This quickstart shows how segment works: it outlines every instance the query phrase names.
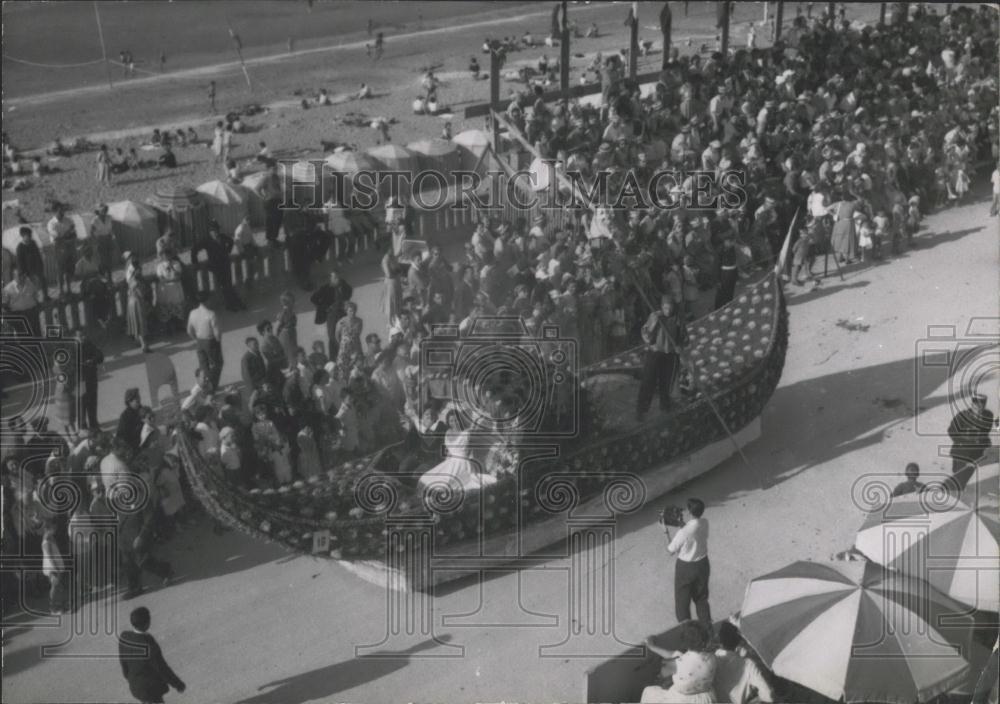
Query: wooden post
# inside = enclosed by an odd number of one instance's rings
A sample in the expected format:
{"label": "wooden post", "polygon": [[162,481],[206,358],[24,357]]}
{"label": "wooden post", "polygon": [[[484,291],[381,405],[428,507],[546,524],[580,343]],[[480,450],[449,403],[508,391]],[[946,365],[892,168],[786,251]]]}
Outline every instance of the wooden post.
{"label": "wooden post", "polygon": [[886,2],[880,3],[879,22],[878,21],[879,26],[885,26],[886,6]]}
{"label": "wooden post", "polygon": [[563,0],[562,5],[562,13],[560,57],[560,86],[564,99],[569,99],[570,79],[570,33],[567,14],[568,0]]}
{"label": "wooden post", "polygon": [[[491,112],[499,111],[500,91],[500,62],[496,40],[492,40],[490,50],[490,100]],[[493,115],[491,121],[494,149],[498,154],[500,151],[500,135],[499,124]]]}
{"label": "wooden post", "polygon": [[895,24],[904,24],[907,22],[909,15],[909,2],[899,2],[898,5],[899,9],[895,19],[896,19]]}
{"label": "wooden post", "polygon": [[777,0],[774,22],[774,36],[773,41],[776,43],[780,41],[782,29],[783,17],[783,7],[784,3],[783,0]]}
{"label": "wooden post", "polygon": [[630,33],[629,56],[629,78],[634,80],[637,75],[639,46],[638,35],[638,16],[637,18],[638,3],[633,3],[630,15],[630,24],[629,29]]}
{"label": "wooden post", "polygon": [[664,2],[660,15],[660,26],[663,43],[662,70],[666,70],[668,65],[671,45],[672,19],[672,14],[669,2]]}
{"label": "wooden post", "polygon": [[727,0],[720,3],[721,7],[721,39],[720,52],[723,58],[723,62],[727,60],[728,54],[730,15],[730,2]]}

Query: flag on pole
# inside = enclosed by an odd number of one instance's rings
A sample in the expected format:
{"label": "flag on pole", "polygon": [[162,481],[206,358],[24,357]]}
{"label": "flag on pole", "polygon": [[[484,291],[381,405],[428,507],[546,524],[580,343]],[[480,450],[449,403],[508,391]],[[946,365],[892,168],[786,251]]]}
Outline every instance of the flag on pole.
{"label": "flag on pole", "polygon": [[791,243],[792,234],[799,215],[799,209],[797,209],[794,215],[783,243],[775,268],[775,272],[779,277],[785,270]]}

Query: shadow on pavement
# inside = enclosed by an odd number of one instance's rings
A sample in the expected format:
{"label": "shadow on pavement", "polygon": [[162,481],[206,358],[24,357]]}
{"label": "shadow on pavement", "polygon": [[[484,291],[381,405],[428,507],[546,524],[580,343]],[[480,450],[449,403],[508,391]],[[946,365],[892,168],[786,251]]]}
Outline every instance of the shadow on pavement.
{"label": "shadow on pavement", "polygon": [[442,642],[450,642],[450,636],[446,634],[435,639],[429,639],[403,651],[381,652],[368,656],[358,657],[283,679],[274,681],[261,686],[257,691],[268,690],[252,697],[240,700],[238,704],[269,704],[276,701],[285,704],[303,704],[309,701],[322,700],[337,694],[369,683],[406,667],[413,656],[422,651],[434,648]]}

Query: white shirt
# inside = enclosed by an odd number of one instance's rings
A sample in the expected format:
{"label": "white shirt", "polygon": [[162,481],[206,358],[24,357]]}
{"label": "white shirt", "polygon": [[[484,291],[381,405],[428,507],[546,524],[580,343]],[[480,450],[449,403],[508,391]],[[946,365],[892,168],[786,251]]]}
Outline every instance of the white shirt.
{"label": "white shirt", "polygon": [[25,278],[23,283],[19,283],[17,279],[12,280],[3,288],[2,297],[4,304],[8,306],[10,310],[16,312],[29,310],[33,308],[37,305],[37,290],[31,280]]}
{"label": "white shirt", "polygon": [[63,217],[61,221],[54,216],[47,222],[47,231],[54,241],[55,241],[72,232],[75,231],[75,224],[67,217]]}
{"label": "white shirt", "polygon": [[234,233],[234,238],[240,245],[245,246],[250,245],[255,243],[251,226],[248,223],[242,222],[237,227]]}
{"label": "white shirt", "polygon": [[182,410],[188,411],[198,405],[212,406],[212,398],[196,382],[192,387],[190,394],[184,400],[181,405]]}
{"label": "white shirt", "polygon": [[112,235],[112,221],[110,217],[106,217],[103,221],[100,217],[96,217],[91,226],[91,235],[94,237],[108,237]]}
{"label": "white shirt", "polygon": [[204,422],[200,422],[195,425],[195,431],[200,434],[202,439],[198,444],[198,449],[203,457],[209,454],[217,454],[219,450],[219,431]]}
{"label": "white shirt", "polygon": [[814,217],[822,217],[827,215],[829,207],[827,203],[825,194],[818,192],[811,192],[808,201],[808,206],[810,214]]}
{"label": "white shirt", "polygon": [[687,562],[693,562],[708,557],[708,544],[709,527],[707,519],[701,518],[693,518],[680,528],[669,544],[668,549],[669,553],[676,553],[678,559]]}

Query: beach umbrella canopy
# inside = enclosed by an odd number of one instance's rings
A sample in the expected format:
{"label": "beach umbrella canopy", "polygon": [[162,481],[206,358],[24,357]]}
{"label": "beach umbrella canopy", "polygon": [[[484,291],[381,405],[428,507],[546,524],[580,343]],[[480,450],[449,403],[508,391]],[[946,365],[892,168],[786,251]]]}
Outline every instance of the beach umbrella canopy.
{"label": "beach umbrella canopy", "polygon": [[988,465],[977,469],[977,476],[961,492],[948,482],[920,493],[895,497],[883,510],[871,512],[858,532],[854,546],[871,560],[892,569],[926,579],[936,589],[963,603],[981,610],[1000,611],[1000,526],[995,499],[990,502]]}
{"label": "beach umbrella canopy", "polygon": [[995,523],[999,520],[1000,512],[1000,448],[993,445],[977,463],[977,466],[962,493],[961,499],[966,505],[978,507],[981,516],[985,515],[987,519]]}
{"label": "beach umbrella canopy", "polygon": [[[3,246],[12,252],[16,252],[16,247],[21,242],[20,232],[20,228],[26,225],[16,225],[3,230],[2,241]],[[31,228],[36,242],[41,248],[52,244],[51,238],[48,234],[44,223],[33,223],[26,226]]]}
{"label": "beach umbrella canopy", "polygon": [[348,174],[353,174],[359,171],[377,171],[384,167],[381,163],[367,154],[359,152],[346,150],[329,155],[324,161],[331,170]]}
{"label": "beach umbrella canopy", "polygon": [[452,139],[453,143],[474,153],[478,156],[490,146],[491,140],[483,131],[474,129],[469,129],[454,135]]}
{"label": "beach umbrella canopy", "polygon": [[202,195],[206,202],[210,219],[218,221],[222,231],[231,235],[243,219],[249,212],[248,200],[249,196],[247,189],[240,185],[236,185],[216,180],[200,185],[197,190]]}
{"label": "beach umbrella canopy", "polygon": [[491,145],[491,139],[481,130],[470,129],[455,135],[452,140],[459,148],[461,156],[461,165],[464,170],[474,170],[479,163],[482,155]]}
{"label": "beach umbrella canopy", "polygon": [[337,183],[336,179],[342,179],[345,187],[343,197],[349,199],[354,175],[363,171],[372,173],[373,175],[370,183],[377,188],[378,180],[377,173],[386,168],[382,163],[365,153],[347,150],[343,150],[330,155],[325,159],[325,167],[339,175],[333,178],[329,173],[324,180],[324,203],[332,196],[336,188]]}
{"label": "beach umbrella canopy", "polygon": [[448,174],[461,168],[461,153],[458,146],[449,140],[439,139],[426,139],[415,141],[406,147],[418,155],[418,161],[422,169],[435,169],[443,173]]}
{"label": "beach umbrella canopy", "polygon": [[[46,278],[50,282],[58,280],[59,267],[51,237],[47,230],[47,222],[27,224],[31,228],[35,239],[41,250],[43,266]],[[21,240],[20,235],[20,224],[2,230],[2,246],[13,254]],[[86,222],[79,214],[71,213],[64,216],[73,223],[78,240],[83,240],[89,237],[89,229]]]}
{"label": "beach umbrella canopy", "polygon": [[108,215],[112,222],[112,228],[117,240],[124,251],[130,251],[142,259],[153,256],[155,252],[155,242],[160,233],[158,223],[159,216],[154,208],[136,201],[127,200],[108,204]]}
{"label": "beach umbrella canopy", "polygon": [[387,169],[397,171],[404,171],[413,172],[418,166],[418,158],[416,154],[407,148],[392,144],[387,144],[367,149],[367,154],[371,157],[384,164]]}
{"label": "beach umbrella canopy", "polygon": [[[44,248],[52,245],[52,239],[47,230],[47,221],[25,225],[31,228],[35,239],[40,248]],[[16,248],[20,241],[20,225],[16,225],[3,230],[2,237],[2,246],[12,252],[16,252]],[[78,239],[85,239],[89,237],[89,229],[83,218],[79,214],[71,213],[64,216],[74,224],[76,234]]]}
{"label": "beach umbrella canopy", "polygon": [[865,561],[817,563],[799,561],[749,582],[741,611],[740,628],[745,639],[774,673],[837,701],[905,704],[929,699],[965,683],[970,665],[958,649],[967,643],[972,620],[964,606],[936,590],[922,580]]}
{"label": "beach umbrella canopy", "polygon": [[243,204],[246,200],[246,190],[243,186],[218,180],[213,180],[201,185],[196,189],[205,199],[210,204],[214,203],[229,204]]}

